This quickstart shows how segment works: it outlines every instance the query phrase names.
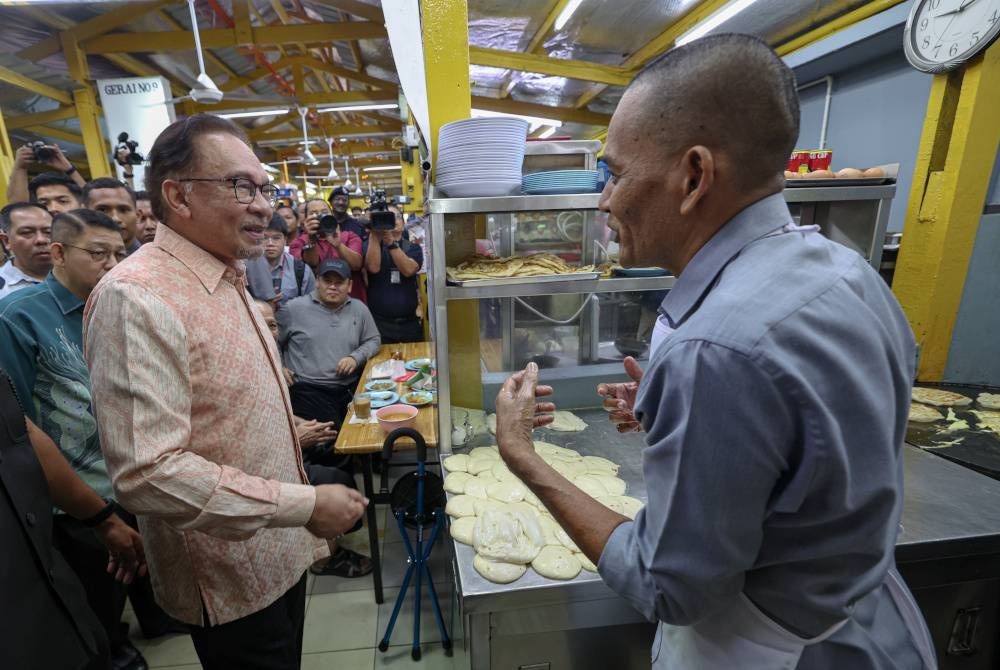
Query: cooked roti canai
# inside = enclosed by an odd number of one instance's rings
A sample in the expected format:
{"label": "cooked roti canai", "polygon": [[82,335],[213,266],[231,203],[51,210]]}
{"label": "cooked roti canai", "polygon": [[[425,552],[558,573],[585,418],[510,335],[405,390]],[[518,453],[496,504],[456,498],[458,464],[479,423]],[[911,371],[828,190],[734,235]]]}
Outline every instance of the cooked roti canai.
{"label": "cooked roti canai", "polygon": [[920,423],[931,423],[943,419],[943,415],[937,410],[931,407],[917,403],[911,402],[909,414],[909,421]]}
{"label": "cooked roti canai", "polygon": [[940,389],[920,387],[913,387],[911,395],[912,400],[929,405],[945,407],[945,406],[962,407],[967,406],[972,404],[972,399],[957,393]]}

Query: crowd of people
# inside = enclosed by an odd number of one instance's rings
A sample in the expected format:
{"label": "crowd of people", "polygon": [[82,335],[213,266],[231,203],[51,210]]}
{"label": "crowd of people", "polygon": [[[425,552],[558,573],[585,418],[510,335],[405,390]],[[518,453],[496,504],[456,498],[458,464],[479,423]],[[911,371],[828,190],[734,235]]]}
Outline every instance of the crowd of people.
{"label": "crowd of people", "polygon": [[[29,574],[32,559],[58,576],[38,613],[60,620],[76,642],[53,650],[38,630],[19,629],[18,644],[4,645],[0,659],[53,659],[50,667],[71,667],[64,660],[75,654],[91,663],[73,667],[145,668],[145,660],[130,641],[121,614],[130,598],[144,636],[190,631],[204,667],[239,667],[240,661],[229,648],[233,634],[270,639],[272,660],[251,649],[257,667],[282,667],[301,637],[304,571],[349,578],[370,573],[371,559],[337,545],[338,536],[358,529],[365,500],[356,489],[351,460],[332,449],[361,372],[382,343],[424,339],[418,272],[423,264],[422,248],[408,239],[401,210],[394,206],[396,230],[374,232],[360,207],[348,214],[349,194],[339,187],[325,200],[279,201],[237,125],[203,114],[168,127],[150,154],[146,192],[111,177],[85,181],[56,145],[41,162],[30,148],[19,149],[0,219],[0,362],[3,417],[11,435],[23,434],[38,460],[24,464],[24,475],[48,486],[29,492],[31,528],[51,526],[50,536],[24,544],[21,568]],[[259,409],[257,425],[227,425],[234,404]],[[36,584],[4,581],[3,593],[28,595]],[[244,455],[229,462],[225,446],[241,443]],[[127,453],[141,436],[148,453]],[[0,457],[10,463],[13,444],[4,443]],[[243,580],[248,572],[257,579],[249,592]],[[146,561],[157,576],[156,597]],[[200,581],[209,563],[214,576]],[[47,170],[28,179],[31,168]]]}

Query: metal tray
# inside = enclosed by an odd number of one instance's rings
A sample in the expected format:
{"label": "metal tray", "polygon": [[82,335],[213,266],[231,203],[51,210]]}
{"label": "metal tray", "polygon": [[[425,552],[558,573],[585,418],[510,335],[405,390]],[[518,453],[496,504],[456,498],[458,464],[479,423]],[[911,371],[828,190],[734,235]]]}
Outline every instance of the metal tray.
{"label": "metal tray", "polygon": [[845,187],[854,186],[874,186],[891,184],[896,182],[896,179],[892,177],[884,177],[880,178],[853,178],[855,179],[841,178],[805,179],[794,179],[790,180],[786,179],[785,184],[786,188],[801,188],[831,186],[841,186]]}
{"label": "metal tray", "polygon": [[580,281],[597,279],[602,273],[596,271],[592,272],[584,272],[520,277],[516,276],[491,279],[457,280],[447,279],[449,285],[466,288],[477,287],[545,283],[572,280]]}

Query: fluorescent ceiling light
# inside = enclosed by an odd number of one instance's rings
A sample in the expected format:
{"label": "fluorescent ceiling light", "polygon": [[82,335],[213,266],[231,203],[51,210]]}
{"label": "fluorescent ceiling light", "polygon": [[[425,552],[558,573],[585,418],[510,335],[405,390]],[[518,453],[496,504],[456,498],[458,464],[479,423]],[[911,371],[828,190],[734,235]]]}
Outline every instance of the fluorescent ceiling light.
{"label": "fluorescent ceiling light", "polygon": [[556,127],[561,127],[564,123],[559,120],[540,117],[536,117],[478,109],[472,109],[472,116],[477,118],[490,117],[510,117],[519,118],[528,121],[531,125],[532,131],[541,126],[546,125]]}
{"label": "fluorescent ceiling light", "polygon": [[366,172],[385,171],[389,171],[400,170],[403,168],[400,166],[374,166],[372,167],[365,167],[364,170]]}
{"label": "fluorescent ceiling light", "polygon": [[706,35],[753,4],[757,0],[733,0],[697,24],[691,29],[680,36],[675,42],[675,46],[680,46]]}
{"label": "fluorescent ceiling light", "polygon": [[544,131],[537,136],[538,138],[543,139],[547,138],[551,136],[556,132],[557,128],[553,126],[549,126],[547,130]]}
{"label": "fluorescent ceiling light", "polygon": [[286,113],[291,109],[286,107],[287,108],[282,108],[262,110],[256,110],[240,112],[218,114],[220,117],[229,119],[257,117],[274,116]]}
{"label": "fluorescent ceiling light", "polygon": [[554,22],[554,30],[561,30],[582,3],[582,0],[569,0]]}
{"label": "fluorescent ceiling light", "polygon": [[260,163],[261,167],[266,171],[272,173],[280,173],[280,170],[277,169],[265,163]]}
{"label": "fluorescent ceiling light", "polygon": [[351,105],[330,107],[316,110],[319,113],[340,112],[367,111],[387,109],[394,109],[398,108],[398,103],[373,103],[369,104]]}

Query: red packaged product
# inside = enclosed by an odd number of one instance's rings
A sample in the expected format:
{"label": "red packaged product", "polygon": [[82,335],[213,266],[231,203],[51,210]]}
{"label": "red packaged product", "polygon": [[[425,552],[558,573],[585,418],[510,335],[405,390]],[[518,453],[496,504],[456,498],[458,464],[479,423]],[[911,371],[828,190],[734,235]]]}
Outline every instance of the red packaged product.
{"label": "red packaged product", "polygon": [[807,173],[810,168],[809,156],[811,152],[802,150],[796,150],[791,153],[786,169],[791,172],[803,173]]}
{"label": "red packaged product", "polygon": [[809,167],[811,171],[822,170],[829,170],[832,162],[833,152],[832,150],[818,150],[809,152]]}

